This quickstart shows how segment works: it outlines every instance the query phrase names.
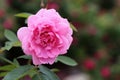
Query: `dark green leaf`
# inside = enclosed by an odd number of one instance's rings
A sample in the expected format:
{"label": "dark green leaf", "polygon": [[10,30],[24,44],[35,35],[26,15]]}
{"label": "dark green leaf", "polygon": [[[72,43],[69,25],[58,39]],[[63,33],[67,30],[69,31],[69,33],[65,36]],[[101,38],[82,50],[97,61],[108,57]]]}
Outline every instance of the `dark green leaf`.
{"label": "dark green leaf", "polygon": [[4,33],[5,37],[9,40],[13,42],[16,41],[18,41],[18,39],[16,35],[14,35],[16,34],[11,31],[6,29]]}
{"label": "dark green leaf", "polygon": [[18,56],[18,60],[19,58],[28,59],[32,59],[32,57],[27,55],[23,55],[19,57]]}
{"label": "dark green leaf", "polygon": [[75,26],[70,23],[70,27],[75,31],[78,32],[78,31]]}
{"label": "dark green leaf", "polygon": [[4,77],[8,72],[0,72],[0,77]]}
{"label": "dark green leaf", "polygon": [[16,66],[13,62],[1,56],[0,55],[0,59],[6,62]]}
{"label": "dark green leaf", "polygon": [[32,77],[37,74],[35,73],[38,72],[34,69],[33,69],[29,71],[28,74],[31,78]]}
{"label": "dark green leaf", "polygon": [[13,65],[4,65],[6,66],[1,66],[0,69],[0,71],[9,71],[17,67]]}
{"label": "dark green leaf", "polygon": [[14,59],[13,62],[18,68],[20,65],[18,61],[16,60],[18,59]]}
{"label": "dark green leaf", "polygon": [[41,72],[49,78],[49,80],[60,80],[55,73],[54,74],[51,70],[44,66],[40,65],[39,68],[40,72]]}
{"label": "dark green leaf", "polygon": [[27,13],[19,13],[14,16],[18,17],[27,18],[31,15],[33,14]]}
{"label": "dark green leaf", "polygon": [[77,64],[77,62],[71,58],[66,56],[59,56],[58,55],[57,60],[67,65],[72,66],[76,66]]}
{"label": "dark green leaf", "polygon": [[31,80],[50,80],[49,77],[41,73],[42,74],[37,74],[31,78],[33,79]]}
{"label": "dark green leaf", "polygon": [[60,70],[56,68],[51,69],[52,72],[59,72]]}
{"label": "dark green leaf", "polygon": [[31,80],[42,80],[40,76],[42,76],[37,74],[31,78],[33,79]]}
{"label": "dark green leaf", "polygon": [[33,66],[29,65],[24,65],[26,66],[21,66],[12,70],[11,72],[7,73],[7,75],[2,79],[5,80],[17,80],[22,77],[26,75],[26,74],[29,70],[33,69]]}
{"label": "dark green leaf", "polygon": [[8,51],[13,47],[20,47],[21,45],[22,44],[18,41],[13,42],[9,41],[7,41],[6,43],[5,41],[5,46],[1,48],[3,49],[1,50],[8,50]]}
{"label": "dark green leaf", "polygon": [[8,51],[12,48],[13,44],[12,42],[8,41],[6,43],[5,41],[5,46],[3,48],[4,50],[8,50]]}

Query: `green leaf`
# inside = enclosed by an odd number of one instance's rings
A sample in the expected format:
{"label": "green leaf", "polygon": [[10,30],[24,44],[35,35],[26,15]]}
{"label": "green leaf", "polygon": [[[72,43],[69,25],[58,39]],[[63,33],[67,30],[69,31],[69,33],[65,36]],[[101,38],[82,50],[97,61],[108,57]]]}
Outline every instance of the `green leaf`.
{"label": "green leaf", "polygon": [[33,69],[29,71],[28,74],[31,78],[32,77],[37,74],[35,73],[38,72],[34,69]]}
{"label": "green leaf", "polygon": [[16,66],[13,62],[1,56],[0,55],[0,59],[6,62]]}
{"label": "green leaf", "polygon": [[9,40],[15,42],[13,41],[18,41],[18,39],[16,35],[14,35],[16,34],[11,31],[6,29],[4,33],[5,37]]}
{"label": "green leaf", "polygon": [[18,59],[14,59],[13,62],[18,68],[20,65],[18,61],[16,60]]}
{"label": "green leaf", "polygon": [[0,72],[0,77],[4,77],[8,72]]}
{"label": "green leaf", "polygon": [[77,64],[77,62],[71,58],[66,56],[58,56],[57,59],[57,61],[59,61],[67,65],[72,66],[76,66]]}
{"label": "green leaf", "polygon": [[31,15],[33,14],[27,13],[23,12],[25,13],[19,13],[14,16],[18,17],[27,18]]}
{"label": "green leaf", "polygon": [[4,65],[6,66],[1,66],[0,69],[0,71],[9,71],[17,67],[13,65]]}
{"label": "green leaf", "polygon": [[42,80],[40,76],[42,76],[37,74],[31,78],[33,79],[31,80]]}
{"label": "green leaf", "polygon": [[75,26],[70,23],[70,27],[75,31],[78,32],[78,31]]}
{"label": "green leaf", "polygon": [[26,74],[29,70],[33,69],[33,66],[29,65],[24,65],[26,66],[21,66],[12,70],[11,72],[7,73],[7,75],[2,79],[5,80],[17,80],[26,75]]}
{"label": "green leaf", "polygon": [[8,41],[6,43],[5,41],[5,46],[3,48],[4,50],[8,50],[8,51],[12,48],[13,44],[12,42]]}
{"label": "green leaf", "polygon": [[110,70],[111,68],[111,73],[114,74],[119,74],[120,72],[120,64],[116,64],[112,66],[111,66]]}
{"label": "green leaf", "polygon": [[60,70],[56,68],[51,69],[52,72],[59,72]]}
{"label": "green leaf", "polygon": [[32,57],[27,55],[21,55],[23,56],[19,56],[18,59],[20,58],[27,59],[32,59]]}
{"label": "green leaf", "polygon": [[1,50],[8,50],[8,51],[13,47],[20,47],[21,45],[22,44],[18,41],[13,42],[9,41],[7,41],[6,43],[5,41],[5,46],[1,48],[3,49]]}
{"label": "green leaf", "polygon": [[49,77],[45,75],[41,73],[42,74],[37,74],[31,78],[33,79],[31,80],[51,80],[48,78]]}
{"label": "green leaf", "polygon": [[21,42],[19,41],[15,41],[17,42],[13,42],[13,46],[16,47],[21,47]]}
{"label": "green leaf", "polygon": [[40,65],[39,68],[40,72],[41,72],[49,78],[49,80],[60,80],[55,73],[54,73],[49,69],[46,67],[42,65]]}

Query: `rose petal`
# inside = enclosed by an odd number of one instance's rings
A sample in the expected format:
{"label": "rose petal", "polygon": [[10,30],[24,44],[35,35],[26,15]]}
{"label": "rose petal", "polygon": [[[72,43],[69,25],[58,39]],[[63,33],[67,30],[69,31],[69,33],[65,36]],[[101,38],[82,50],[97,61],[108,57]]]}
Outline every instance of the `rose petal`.
{"label": "rose petal", "polygon": [[[43,9],[39,10],[36,14],[38,16],[42,17],[46,17],[50,18],[51,17],[55,17],[53,16],[57,17],[61,18],[59,14],[53,9],[47,9],[49,10],[45,9]],[[53,15],[53,14],[54,14],[55,15]]]}
{"label": "rose petal", "polygon": [[44,64],[49,64],[47,63],[52,64],[55,62],[56,58],[40,58],[40,62]]}
{"label": "rose petal", "polygon": [[31,46],[29,42],[29,37],[28,36],[24,37],[24,38],[22,42],[22,48],[25,54],[28,55],[29,55],[33,54],[33,51]]}
{"label": "rose petal", "polygon": [[47,55],[47,51],[43,49],[42,48],[40,53],[36,52],[36,55],[39,57],[46,58],[50,57]]}
{"label": "rose petal", "polygon": [[32,58],[34,66],[35,65],[40,65],[41,63],[39,59],[39,57],[34,54],[32,54]]}
{"label": "rose petal", "polygon": [[68,24],[61,22],[57,24],[56,23],[57,30],[58,28],[58,33],[62,35],[66,35],[67,34],[72,35],[73,31],[72,33],[72,30]]}
{"label": "rose petal", "polygon": [[17,33],[18,38],[21,42],[24,38],[25,37],[29,35],[28,27],[27,29],[27,27],[23,27],[19,29]]}
{"label": "rose petal", "polygon": [[38,18],[36,15],[32,15],[28,17],[28,28],[30,29],[34,29],[36,25],[36,20],[37,22]]}
{"label": "rose petal", "polygon": [[60,50],[60,54],[64,54],[67,53],[67,49],[68,50],[70,46],[69,41],[65,38],[67,37],[61,36],[61,38],[64,44],[61,44],[61,47],[59,48]]}

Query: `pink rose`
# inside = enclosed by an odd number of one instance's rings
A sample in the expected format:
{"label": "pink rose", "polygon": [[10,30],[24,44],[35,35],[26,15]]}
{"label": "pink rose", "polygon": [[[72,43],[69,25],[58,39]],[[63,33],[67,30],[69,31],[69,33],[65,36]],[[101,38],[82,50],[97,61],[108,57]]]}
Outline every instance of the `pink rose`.
{"label": "pink rose", "polygon": [[72,34],[73,32],[67,19],[62,18],[54,9],[41,9],[41,10],[36,13],[38,14],[32,15],[28,18],[28,27],[23,27],[18,30],[17,34],[19,39],[22,43],[22,47],[24,52],[26,55],[30,55],[32,56],[33,64],[37,65],[44,64],[53,64],[56,59],[58,56],[59,55],[67,53],[67,51],[69,48],[71,44],[73,39],[72,38]]}

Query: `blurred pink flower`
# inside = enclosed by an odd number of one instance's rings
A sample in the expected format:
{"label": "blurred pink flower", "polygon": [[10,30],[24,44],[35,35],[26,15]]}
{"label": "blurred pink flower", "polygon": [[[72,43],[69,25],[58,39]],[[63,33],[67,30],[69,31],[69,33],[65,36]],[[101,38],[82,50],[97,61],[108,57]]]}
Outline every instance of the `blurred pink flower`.
{"label": "blurred pink flower", "polygon": [[12,5],[10,4],[14,1],[12,0],[6,0],[6,2],[8,5]]}
{"label": "blurred pink flower", "polygon": [[106,54],[108,54],[107,50],[103,48],[104,49],[101,49],[97,50],[94,54],[94,58],[98,60],[100,60],[105,58],[109,55]]}
{"label": "blurred pink flower", "polygon": [[101,76],[105,78],[108,78],[110,75],[111,74],[110,69],[109,67],[103,67],[101,70]]}
{"label": "blurred pink flower", "polygon": [[98,60],[100,60],[102,58],[102,54],[100,52],[96,52],[94,55],[94,57]]}
{"label": "blurred pink flower", "polygon": [[3,23],[3,27],[6,29],[11,29],[13,26],[13,20],[9,18],[10,19],[6,19]]}
{"label": "blurred pink flower", "polygon": [[90,59],[86,59],[83,64],[84,68],[88,70],[93,70],[96,66],[96,64],[94,60]]}
{"label": "blurred pink flower", "polygon": [[93,26],[91,26],[87,28],[88,35],[89,33],[90,35],[95,36],[97,33],[97,29]]}
{"label": "blurred pink flower", "polygon": [[1,9],[0,10],[0,18],[4,16],[5,15],[5,11]]}
{"label": "blurred pink flower", "polygon": [[41,10],[36,13],[38,14],[32,15],[28,18],[28,27],[23,27],[18,30],[17,34],[19,39],[22,43],[22,48],[26,55],[30,55],[32,56],[33,64],[37,65],[44,64],[53,64],[56,59],[58,56],[58,55],[67,53],[67,51],[69,48],[72,42],[72,34],[73,32],[67,19],[62,18],[54,9],[41,9]]}

